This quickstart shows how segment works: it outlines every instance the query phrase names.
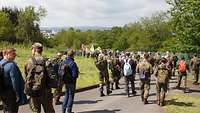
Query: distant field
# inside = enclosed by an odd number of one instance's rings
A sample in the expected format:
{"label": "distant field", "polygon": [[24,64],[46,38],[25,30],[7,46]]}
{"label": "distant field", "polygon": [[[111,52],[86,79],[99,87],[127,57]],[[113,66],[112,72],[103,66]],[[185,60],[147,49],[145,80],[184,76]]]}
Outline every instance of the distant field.
{"label": "distant field", "polygon": [[[95,67],[93,59],[89,58],[77,57],[75,57],[75,61],[77,62],[80,72],[79,79],[78,77],[78,82],[77,86],[78,88],[87,86],[92,85],[98,83],[98,72],[96,67]],[[0,43],[0,48],[12,47],[17,49],[17,54],[16,61],[22,72],[23,74],[24,69],[24,65],[27,60],[31,57],[31,46],[29,45],[21,45],[13,44],[15,45],[10,44]],[[55,54],[57,50],[55,49],[49,49],[45,48],[44,51],[43,55],[47,57],[50,57],[54,55]]]}

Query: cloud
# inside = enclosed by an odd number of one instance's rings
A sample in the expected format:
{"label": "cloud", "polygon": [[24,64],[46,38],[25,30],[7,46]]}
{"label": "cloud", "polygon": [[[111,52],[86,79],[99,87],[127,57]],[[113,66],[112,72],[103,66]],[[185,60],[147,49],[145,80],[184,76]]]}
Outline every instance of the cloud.
{"label": "cloud", "polygon": [[131,22],[137,21],[138,20],[142,17],[146,16],[150,16],[154,13],[161,10],[166,11],[169,7],[165,2],[165,0],[0,0],[0,6],[24,7],[30,5],[32,5],[36,7],[42,6],[46,8],[47,12],[47,16],[41,20],[41,26],[114,26],[119,25],[121,26]]}

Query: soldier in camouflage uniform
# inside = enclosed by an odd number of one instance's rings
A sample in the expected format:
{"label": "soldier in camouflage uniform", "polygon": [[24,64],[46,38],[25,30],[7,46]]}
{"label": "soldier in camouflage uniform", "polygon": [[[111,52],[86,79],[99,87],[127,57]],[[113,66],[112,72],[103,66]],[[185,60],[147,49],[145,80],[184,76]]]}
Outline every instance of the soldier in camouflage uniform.
{"label": "soldier in camouflage uniform", "polygon": [[[51,92],[51,88],[47,86],[48,81],[44,80],[46,81],[41,82],[44,84],[41,84],[43,89],[41,91],[41,96],[36,97],[34,96],[30,96],[29,104],[31,109],[33,112],[34,113],[41,113],[41,104],[43,107],[43,109],[45,113],[55,113],[53,106],[53,94]],[[37,64],[41,64],[41,65],[45,66],[46,59],[42,56],[43,47],[42,44],[38,43],[34,43],[32,46],[32,58],[30,58],[25,65],[25,72],[24,70],[26,77],[27,77],[33,68],[34,64],[32,59],[33,57],[36,60]]]}
{"label": "soldier in camouflage uniform", "polygon": [[118,57],[114,56],[116,55],[114,54],[111,59],[110,63],[109,64],[109,69],[110,69],[112,73],[111,78],[111,90],[113,90],[114,89],[113,86],[115,83],[115,89],[119,89],[120,89],[118,85],[119,85],[120,75],[120,66],[121,64]]}
{"label": "soldier in camouflage uniform", "polygon": [[110,90],[110,87],[109,77],[108,68],[108,64],[107,60],[108,58],[106,54],[106,52],[107,51],[103,50],[101,55],[100,53],[99,56],[97,60],[96,62],[95,60],[95,64],[99,71],[99,81],[100,81],[99,85],[100,89],[99,87],[100,93],[101,98],[102,96],[106,96],[105,95],[103,92],[104,88],[103,90],[104,83],[106,86],[107,95],[108,95],[113,92]]}
{"label": "soldier in camouflage uniform", "polygon": [[[153,73],[153,69],[152,66],[148,61],[149,56],[148,54],[144,54],[144,59],[140,62],[139,63],[138,65],[137,63],[136,69],[136,73],[139,73],[140,79],[140,84],[141,94],[141,98],[145,105],[146,104],[149,102],[147,100],[149,95],[150,85],[151,74]],[[144,77],[143,75],[144,73]]]}
{"label": "soldier in camouflage uniform", "polygon": [[[168,87],[167,89],[168,85],[170,76],[170,71],[168,70],[170,70],[167,64],[167,59],[163,58],[162,58],[159,65],[158,66],[156,70],[155,75],[157,79],[156,83],[157,93],[157,104],[163,106],[164,104],[165,97]],[[162,94],[161,92],[162,89]]]}
{"label": "soldier in camouflage uniform", "polygon": [[199,65],[200,61],[199,63],[200,60],[197,56],[197,54],[194,54],[194,56],[191,60],[190,63],[192,74],[194,78],[195,81],[192,83],[196,85],[198,84],[199,74]]}
{"label": "soldier in camouflage uniform", "polygon": [[[59,77],[58,72],[59,64],[63,61],[62,56],[65,54],[63,53],[65,52],[61,51],[59,52],[53,57],[48,60],[46,64],[48,66],[50,63],[52,66],[52,68],[47,71],[52,71],[48,73],[51,73],[55,75],[56,77],[57,83],[57,87],[55,88],[54,95],[55,105],[59,105],[63,103],[59,101],[61,96],[62,96],[62,89],[64,85],[63,80],[62,82],[60,75]],[[53,70],[53,73],[52,72]]]}

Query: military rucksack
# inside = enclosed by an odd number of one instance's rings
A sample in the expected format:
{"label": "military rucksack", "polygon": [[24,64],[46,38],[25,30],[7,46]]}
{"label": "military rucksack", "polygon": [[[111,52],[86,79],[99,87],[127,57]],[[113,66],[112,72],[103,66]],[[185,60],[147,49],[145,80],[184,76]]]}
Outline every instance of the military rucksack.
{"label": "military rucksack", "polygon": [[199,69],[200,61],[198,58],[193,61],[192,69],[194,70],[198,70]]}
{"label": "military rucksack", "polygon": [[71,64],[72,66],[73,62],[71,62],[68,64],[64,63],[66,62],[64,61],[61,63],[60,63],[58,71],[58,74],[63,82],[66,84],[68,84],[73,83],[73,79],[72,74],[70,67]]}
{"label": "military rucksack", "polygon": [[4,74],[4,66],[8,63],[10,62],[8,61],[0,65],[0,94],[1,98],[3,96],[5,96],[4,93],[6,90],[5,82],[4,79],[5,79]]}
{"label": "military rucksack", "polygon": [[59,80],[59,77],[58,72],[59,66],[61,62],[62,61],[58,58],[53,58],[48,60],[47,59],[46,66],[49,77],[48,78],[48,86],[52,88],[57,88],[59,83],[58,84]]}
{"label": "military rucksack", "polygon": [[164,68],[158,68],[158,72],[157,75],[158,73],[157,78],[157,82],[162,83],[167,83],[169,78],[169,71],[165,68],[167,67],[162,67]]}
{"label": "military rucksack", "polygon": [[41,96],[42,95],[42,91],[46,84],[46,80],[47,74],[46,68],[44,63],[41,63],[37,62],[37,61],[33,56],[32,59],[33,66],[30,70],[27,76],[25,84],[25,93],[30,96],[35,97]]}

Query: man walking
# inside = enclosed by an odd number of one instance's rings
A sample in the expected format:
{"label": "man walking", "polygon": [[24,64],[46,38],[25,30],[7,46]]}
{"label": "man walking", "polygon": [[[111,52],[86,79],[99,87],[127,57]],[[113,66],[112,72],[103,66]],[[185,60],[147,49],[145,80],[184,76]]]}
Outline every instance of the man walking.
{"label": "man walking", "polygon": [[140,83],[141,94],[141,98],[145,105],[146,104],[149,102],[147,101],[149,94],[150,86],[151,74],[153,73],[153,69],[152,66],[148,61],[149,56],[148,54],[144,54],[144,59],[138,64],[136,68],[136,72],[139,73]]}
{"label": "man walking", "polygon": [[[62,109],[63,113],[66,113],[67,110],[67,113],[72,113],[72,109],[74,100],[76,85],[77,80],[79,72],[78,66],[77,65],[75,61],[74,62],[74,58],[75,52],[73,50],[69,50],[68,52],[68,56],[66,58],[61,64],[61,66],[65,66],[67,67],[61,69],[65,69],[62,71],[64,71],[62,77],[63,75],[63,79],[65,86],[65,95],[63,104]],[[66,69],[67,68],[69,69]]]}

